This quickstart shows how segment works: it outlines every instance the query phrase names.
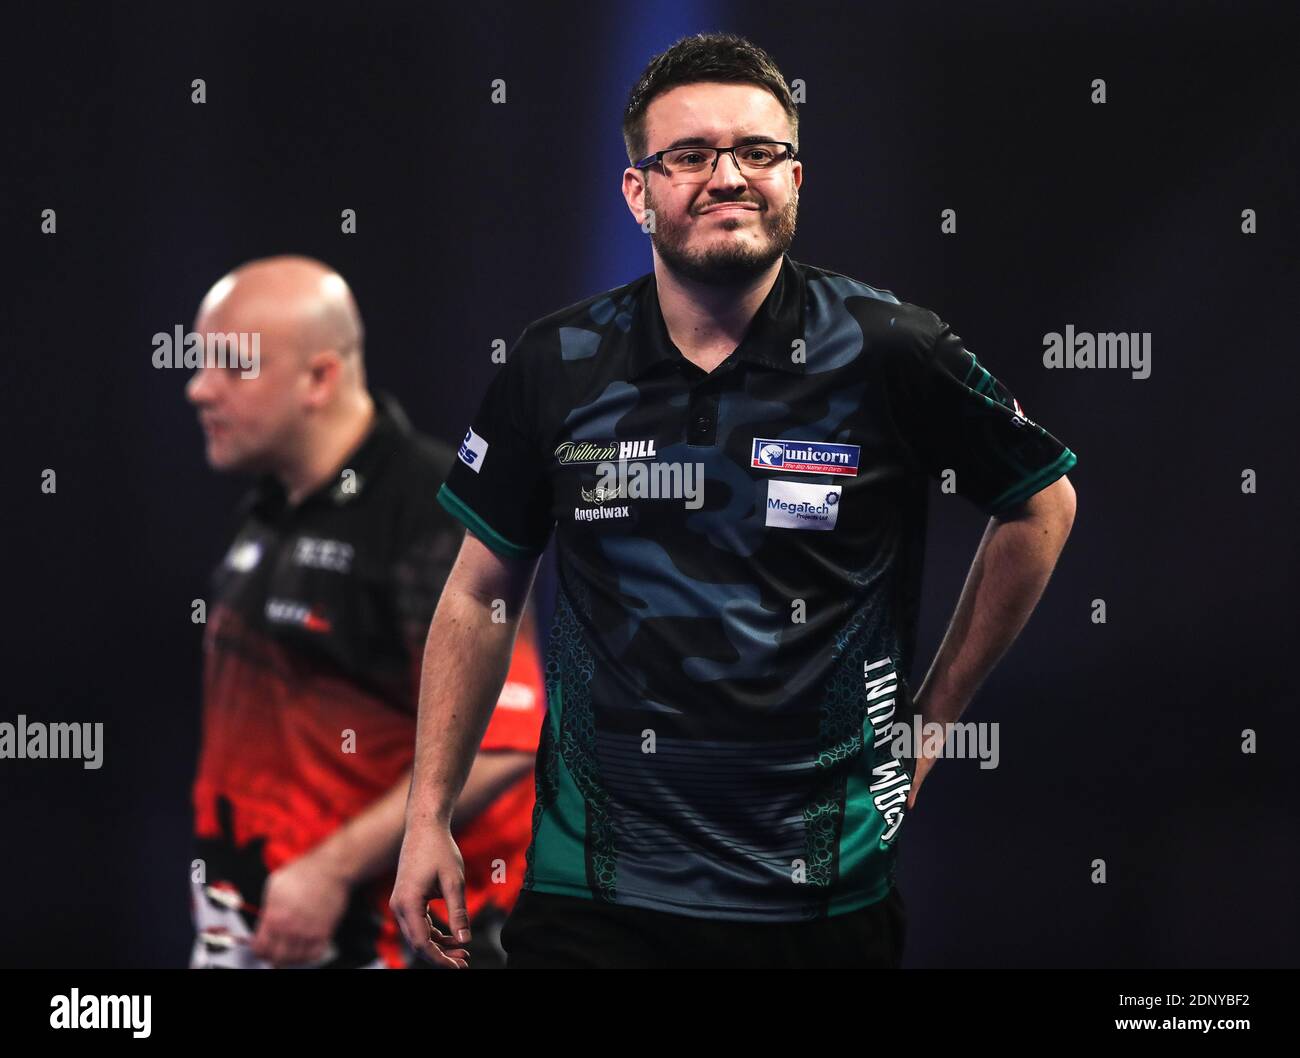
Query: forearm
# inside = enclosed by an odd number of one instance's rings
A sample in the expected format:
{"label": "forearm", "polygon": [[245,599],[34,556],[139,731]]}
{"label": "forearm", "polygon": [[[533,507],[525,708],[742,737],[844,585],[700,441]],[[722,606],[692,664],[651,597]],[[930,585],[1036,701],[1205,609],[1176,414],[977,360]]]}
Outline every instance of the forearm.
{"label": "forearm", "polygon": [[1013,515],[991,520],[980,543],[945,637],[915,697],[924,722],[950,723],[958,719],[996,664],[1016,639],[1040,599],[1070,531],[1074,515],[1074,493],[1068,482],[1063,479],[1034,497]]}
{"label": "forearm", "polygon": [[[396,864],[404,830],[405,816],[412,772],[409,768],[394,786],[378,800],[344,825],[312,851],[323,866],[350,886],[355,886],[378,875]],[[498,797],[527,774],[533,765],[533,753],[513,751],[477,752],[466,783],[457,799],[453,819],[454,830],[463,829]]]}
{"label": "forearm", "polygon": [[350,886],[355,886],[376,876],[396,863],[402,837],[406,803],[412,774],[409,768],[397,783],[378,800],[345,824],[312,851],[325,867]]}
{"label": "forearm", "polygon": [[493,601],[448,587],[438,604],[425,649],[421,680],[415,763],[406,814],[407,826],[416,820],[449,823],[467,779],[509,667],[510,657],[518,627],[518,613],[507,613],[505,621],[493,621]]}

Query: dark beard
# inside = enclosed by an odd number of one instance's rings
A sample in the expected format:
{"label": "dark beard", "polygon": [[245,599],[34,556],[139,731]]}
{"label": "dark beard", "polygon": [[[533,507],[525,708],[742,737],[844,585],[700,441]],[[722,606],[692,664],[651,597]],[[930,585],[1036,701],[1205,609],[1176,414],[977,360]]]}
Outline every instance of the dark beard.
{"label": "dark beard", "polygon": [[711,286],[739,286],[751,281],[763,273],[788,250],[792,243],[797,222],[798,192],[797,187],[783,211],[774,215],[765,210],[759,214],[759,222],[769,238],[767,249],[754,249],[747,246],[713,247],[703,252],[690,253],[686,248],[691,225],[666,222],[655,207],[647,188],[646,207],[655,209],[656,229],[651,234],[652,243],[660,258],[669,269],[683,278]]}

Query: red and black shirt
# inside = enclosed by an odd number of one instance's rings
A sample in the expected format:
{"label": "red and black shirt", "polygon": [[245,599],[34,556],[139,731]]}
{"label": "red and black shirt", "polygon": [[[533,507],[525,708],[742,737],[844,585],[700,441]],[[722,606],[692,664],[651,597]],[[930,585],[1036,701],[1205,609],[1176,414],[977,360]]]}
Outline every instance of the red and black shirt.
{"label": "red and black shirt", "polygon": [[[379,398],[373,428],[334,479],[293,507],[282,487],[272,479],[261,482],[242,505],[242,524],[216,572],[205,640],[203,743],[193,793],[198,843],[208,894],[227,907],[238,902],[252,931],[267,874],[308,851],[384,795],[412,765],[422,651],[433,611],[458,550],[464,530],[433,499],[453,460],[450,449],[413,431],[395,400]],[[472,917],[490,900],[508,911],[521,885],[534,798],[531,772],[456,835],[466,860],[467,899]],[[356,890],[335,936],[336,965],[403,964],[408,960],[387,904],[393,878],[388,875]],[[507,683],[481,749],[536,750],[545,697],[535,644],[521,633]],[[507,865],[493,873],[495,859]]]}

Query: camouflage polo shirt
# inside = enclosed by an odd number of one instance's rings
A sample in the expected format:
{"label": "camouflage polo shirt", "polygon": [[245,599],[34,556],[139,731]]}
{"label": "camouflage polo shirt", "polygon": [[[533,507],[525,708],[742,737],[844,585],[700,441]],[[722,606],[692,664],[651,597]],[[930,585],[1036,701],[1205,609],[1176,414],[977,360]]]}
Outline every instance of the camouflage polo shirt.
{"label": "camouflage polo shirt", "polygon": [[685,915],[733,920],[793,921],[853,911],[884,898],[891,883],[913,765],[890,752],[893,723],[911,721],[910,685],[930,477],[941,477],[990,516],[1011,511],[1073,467],[1076,455],[1034,421],[937,315],[844,275],[792,261],[788,255],[738,349],[710,373],[684,358],[668,337],[652,273],[529,324],[487,390],[438,499],[483,543],[501,555],[525,560],[537,556],[555,533],[560,584],[546,665],[548,712],[542,737],[526,888]]}

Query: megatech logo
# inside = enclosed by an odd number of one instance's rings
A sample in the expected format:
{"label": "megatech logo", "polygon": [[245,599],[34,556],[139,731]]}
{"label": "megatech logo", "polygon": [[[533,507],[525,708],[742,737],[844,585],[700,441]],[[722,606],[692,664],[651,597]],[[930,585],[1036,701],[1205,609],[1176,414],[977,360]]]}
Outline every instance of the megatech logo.
{"label": "megatech logo", "polygon": [[837,521],[842,486],[772,479],[768,482],[765,525],[779,528],[825,530],[834,530]]}

